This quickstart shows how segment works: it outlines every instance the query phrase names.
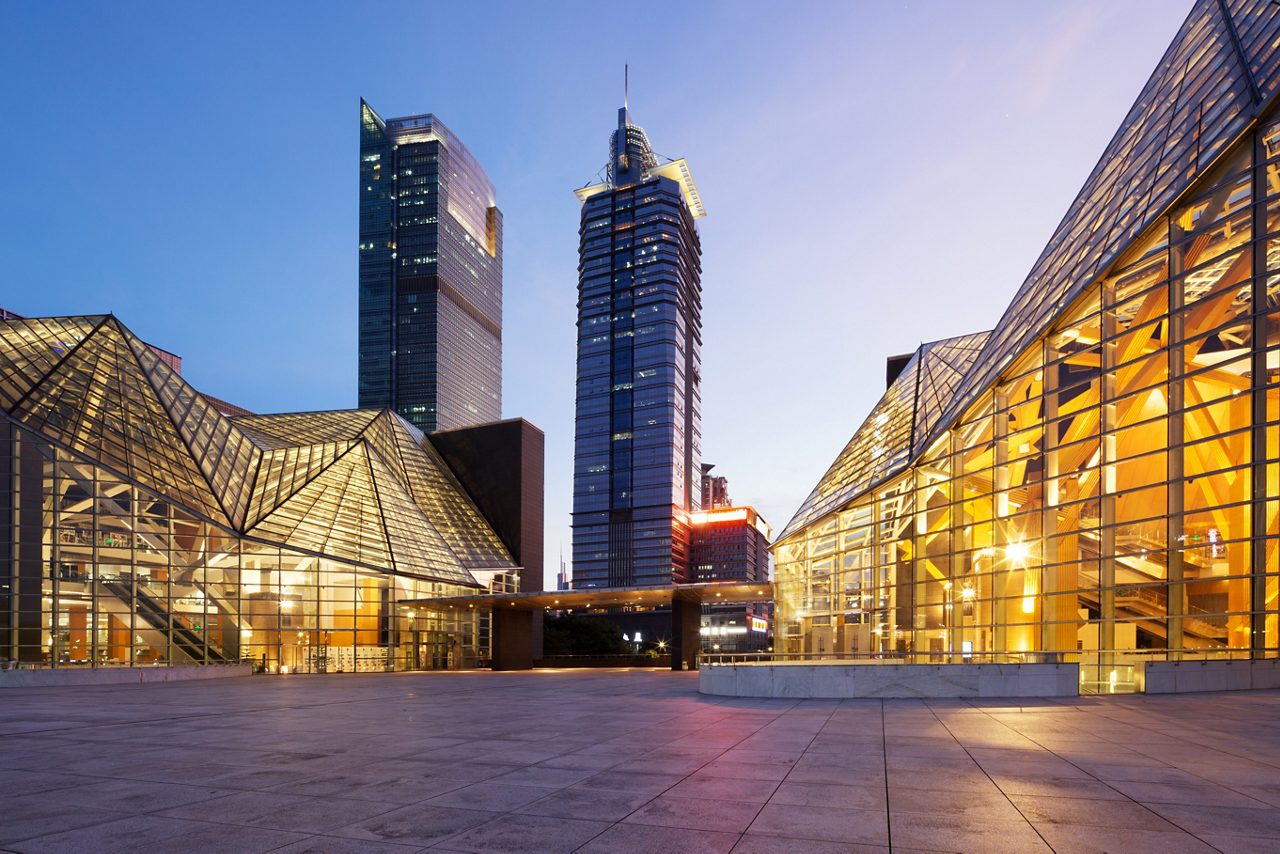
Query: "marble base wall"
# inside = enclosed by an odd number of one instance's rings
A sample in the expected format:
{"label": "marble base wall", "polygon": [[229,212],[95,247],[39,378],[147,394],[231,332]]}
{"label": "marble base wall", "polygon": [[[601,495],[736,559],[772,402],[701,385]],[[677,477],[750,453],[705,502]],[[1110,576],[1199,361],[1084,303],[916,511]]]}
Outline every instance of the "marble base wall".
{"label": "marble base wall", "polygon": [[201,665],[162,667],[74,668],[1,670],[0,675],[0,688],[111,685],[182,681],[247,676],[251,675],[252,666],[248,664],[231,664],[227,665]]}
{"label": "marble base wall", "polygon": [[797,698],[996,698],[1075,697],[1079,690],[1079,669],[1077,664],[958,664],[954,665],[825,663],[789,664],[703,664],[699,674],[699,689],[702,694],[745,697]]}
{"label": "marble base wall", "polygon": [[1280,659],[1259,660],[1188,661],[1176,662],[1146,662],[1144,668],[1145,693],[1156,694],[1205,692],[1280,688]]}

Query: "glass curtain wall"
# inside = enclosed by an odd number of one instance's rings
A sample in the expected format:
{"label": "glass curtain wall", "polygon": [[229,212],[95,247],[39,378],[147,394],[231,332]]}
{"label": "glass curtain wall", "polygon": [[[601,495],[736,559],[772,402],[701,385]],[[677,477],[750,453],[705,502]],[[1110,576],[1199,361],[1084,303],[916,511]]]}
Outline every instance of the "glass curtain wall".
{"label": "glass curtain wall", "polygon": [[[20,663],[42,666],[95,666],[248,662],[267,672],[348,672],[471,667],[489,656],[488,620],[476,612],[434,611],[422,600],[474,592],[469,588],[385,572],[240,537],[15,426],[0,449],[11,463],[17,511],[14,588],[5,591],[11,656]],[[497,572],[491,587],[496,591],[515,590],[516,572]]]}
{"label": "glass curtain wall", "polygon": [[982,394],[954,424],[920,453],[912,467],[793,534],[775,546],[780,651],[812,653],[908,653],[927,662],[1044,654],[1081,662],[1085,690],[1125,690],[1131,663],[1142,658],[1273,657],[1280,651],[1277,605],[1280,521],[1280,123],[1271,123],[1249,137],[1140,239]]}

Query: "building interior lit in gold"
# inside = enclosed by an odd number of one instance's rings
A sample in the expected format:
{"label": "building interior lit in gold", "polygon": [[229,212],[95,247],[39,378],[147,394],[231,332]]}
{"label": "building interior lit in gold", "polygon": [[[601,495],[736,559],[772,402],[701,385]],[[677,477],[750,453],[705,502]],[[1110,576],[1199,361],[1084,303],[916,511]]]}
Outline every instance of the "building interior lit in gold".
{"label": "building interior lit in gold", "polygon": [[1219,4],[1199,2],[995,330],[920,346],[781,535],[774,547],[778,652],[819,656],[903,657],[915,662],[1078,660],[1083,692],[1133,691],[1133,664],[1147,659],[1270,658],[1280,654],[1280,552],[1280,121],[1272,108],[1277,80],[1276,40],[1260,3],[1235,3],[1234,23],[1223,19]]}
{"label": "building interior lit in gold", "polygon": [[113,316],[7,320],[0,327],[0,475],[8,486],[0,532],[0,657],[23,666],[79,667],[244,663],[269,672],[337,672],[459,668],[485,661],[490,640],[488,612],[434,611],[428,601],[442,595],[515,589],[519,568],[426,436],[388,409],[227,417]]}

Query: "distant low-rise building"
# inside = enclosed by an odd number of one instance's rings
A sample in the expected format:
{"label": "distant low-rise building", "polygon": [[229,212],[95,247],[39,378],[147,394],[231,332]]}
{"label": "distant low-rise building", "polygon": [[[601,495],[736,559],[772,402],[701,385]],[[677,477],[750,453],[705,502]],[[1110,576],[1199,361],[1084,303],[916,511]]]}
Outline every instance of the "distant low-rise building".
{"label": "distant low-rise building", "polygon": [[[769,552],[770,528],[752,507],[743,506],[697,511],[690,514],[691,542],[691,564],[694,582],[763,582],[769,579]],[[701,630],[704,650],[726,652],[764,650],[770,645],[771,606],[765,601],[745,604],[704,606]]]}

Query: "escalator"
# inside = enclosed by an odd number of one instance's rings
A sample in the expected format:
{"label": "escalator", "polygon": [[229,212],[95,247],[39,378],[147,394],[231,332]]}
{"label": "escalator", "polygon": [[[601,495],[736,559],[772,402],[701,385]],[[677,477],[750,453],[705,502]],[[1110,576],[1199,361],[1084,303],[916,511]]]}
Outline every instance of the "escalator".
{"label": "escalator", "polygon": [[[1139,625],[1156,636],[1167,639],[1168,599],[1167,589],[1163,587],[1150,587],[1139,585],[1118,585],[1115,590],[1115,599],[1118,616],[1133,616],[1140,619]],[[1181,621],[1184,636],[1195,639],[1195,643],[1210,646],[1225,646],[1228,634],[1225,616],[1207,613],[1193,605],[1188,604],[1183,614],[1174,616]]]}
{"label": "escalator", "polygon": [[[1115,587],[1115,618],[1132,623],[1153,637],[1167,642],[1168,632],[1167,593],[1165,588],[1128,584]],[[1228,635],[1225,616],[1206,613],[1194,606],[1188,606],[1187,613],[1173,616],[1180,618],[1184,637],[1193,647],[1211,648],[1226,645]],[[1096,588],[1077,591],[1081,605],[1096,610],[1100,608],[1100,598]]]}
{"label": "escalator", "polygon": [[208,643],[197,633],[175,619],[171,620],[169,611],[139,585],[132,591],[128,580],[123,579],[116,581],[101,581],[101,585],[119,599],[128,607],[132,607],[139,617],[169,640],[171,644],[193,661],[199,663],[226,663],[233,662],[220,649]]}
{"label": "escalator", "polygon": [[[1123,544],[1128,553],[1108,558],[1099,550],[1096,537],[1082,536],[1082,552],[1092,558],[1111,561],[1113,565],[1115,617],[1132,623],[1155,638],[1168,642],[1168,605],[1167,570],[1164,560],[1164,546],[1159,542],[1128,541]],[[1228,644],[1227,617],[1218,613],[1209,612],[1187,601],[1181,614],[1172,615],[1180,621],[1185,643],[1194,648],[1213,648]],[[1209,571],[1195,555],[1183,554],[1187,585],[1206,581],[1199,573]],[[1096,577],[1092,577],[1093,584],[1078,591],[1081,605],[1100,610],[1101,602]]]}

